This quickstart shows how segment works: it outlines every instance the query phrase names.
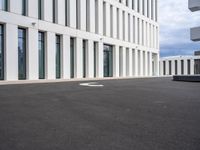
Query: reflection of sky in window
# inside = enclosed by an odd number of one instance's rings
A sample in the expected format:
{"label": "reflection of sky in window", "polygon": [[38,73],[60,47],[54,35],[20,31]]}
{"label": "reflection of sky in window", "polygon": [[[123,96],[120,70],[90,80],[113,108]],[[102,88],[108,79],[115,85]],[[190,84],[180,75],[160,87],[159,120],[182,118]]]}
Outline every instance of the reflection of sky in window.
{"label": "reflection of sky in window", "polygon": [[0,0],[0,9],[4,10],[6,5],[6,4],[5,0]]}

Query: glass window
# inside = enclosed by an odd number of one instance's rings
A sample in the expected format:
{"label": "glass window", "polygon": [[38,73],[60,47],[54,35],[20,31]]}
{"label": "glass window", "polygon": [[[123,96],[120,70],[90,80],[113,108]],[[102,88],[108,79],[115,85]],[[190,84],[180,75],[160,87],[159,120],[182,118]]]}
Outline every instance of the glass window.
{"label": "glass window", "polygon": [[176,59],[175,61],[175,75],[179,74],[178,73],[178,63]]}
{"label": "glass window", "polygon": [[184,72],[184,60],[181,60],[181,73],[183,76]]}
{"label": "glass window", "polygon": [[4,36],[3,25],[0,25],[0,80],[3,80],[4,78]]}
{"label": "glass window", "polygon": [[56,35],[56,77],[57,79],[61,78],[61,39],[60,35]]}
{"label": "glass window", "polygon": [[26,14],[26,9],[27,1],[25,0],[19,0],[19,4],[21,5],[20,12],[21,10],[20,14],[25,16]]}
{"label": "glass window", "polygon": [[189,76],[191,73],[191,67],[190,69],[191,65],[191,62],[188,58],[187,63],[188,72],[187,72]]}
{"label": "glass window", "polygon": [[8,0],[0,0],[0,10],[8,11],[7,10],[8,6],[6,5],[8,4],[7,1]]}
{"label": "glass window", "polygon": [[42,0],[38,0],[38,17],[41,21],[42,17]]}
{"label": "glass window", "polygon": [[38,37],[38,43],[39,57],[39,79],[45,79],[45,33],[43,32],[39,32]]}
{"label": "glass window", "polygon": [[87,46],[86,47],[87,41],[85,40],[83,40],[83,77],[86,78],[86,74],[87,62],[86,63],[87,59],[87,54],[86,50]]}
{"label": "glass window", "polygon": [[163,61],[163,75],[166,75],[166,63],[167,62]]}
{"label": "glass window", "polygon": [[57,22],[56,13],[57,9],[56,11],[56,0],[53,0],[53,5],[52,3],[53,9],[53,23],[56,23]]}
{"label": "glass window", "polygon": [[194,62],[194,68],[195,74],[200,74],[200,59],[195,59]]}
{"label": "glass window", "polygon": [[97,68],[98,68],[97,66],[98,62],[97,64],[98,50],[98,43],[96,42],[94,42],[94,77],[97,77]]}
{"label": "glass window", "polygon": [[18,74],[19,80],[23,80],[26,79],[26,31],[25,29],[19,28],[18,31]]}
{"label": "glass window", "polygon": [[112,77],[113,75],[113,47],[109,45],[104,45],[104,77]]}
{"label": "glass window", "polygon": [[169,61],[169,75],[172,75],[172,63],[173,62]]}
{"label": "glass window", "polygon": [[70,66],[71,78],[74,78],[74,59],[75,51],[74,53],[75,49],[75,40],[76,39],[72,38],[70,40]]}

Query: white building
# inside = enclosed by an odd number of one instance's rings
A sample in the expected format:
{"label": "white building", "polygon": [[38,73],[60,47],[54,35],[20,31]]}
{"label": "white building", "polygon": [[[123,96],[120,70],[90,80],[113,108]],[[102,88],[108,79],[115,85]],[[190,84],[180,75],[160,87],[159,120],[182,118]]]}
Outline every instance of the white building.
{"label": "white building", "polygon": [[159,75],[159,26],[157,20],[157,0],[0,0],[0,80],[27,80],[50,79],[92,78],[115,77],[133,77]]}
{"label": "white building", "polygon": [[[200,41],[200,27],[193,27],[195,28],[191,28],[191,40],[194,41]],[[189,0],[189,8],[192,12],[199,11],[200,9],[200,0]]]}
{"label": "white building", "polygon": [[179,75],[193,75],[200,74],[200,56],[172,56],[170,57],[165,57],[160,59],[160,76],[164,76]]}

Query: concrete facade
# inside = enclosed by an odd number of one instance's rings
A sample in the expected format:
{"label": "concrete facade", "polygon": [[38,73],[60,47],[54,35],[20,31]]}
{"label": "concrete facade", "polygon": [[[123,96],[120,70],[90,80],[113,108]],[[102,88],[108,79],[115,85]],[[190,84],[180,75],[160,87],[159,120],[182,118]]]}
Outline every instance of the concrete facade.
{"label": "concrete facade", "polygon": [[173,56],[171,57],[165,57],[160,59],[160,76],[164,76],[179,75],[193,75],[200,74],[200,56]]}
{"label": "concrete facade", "polygon": [[[192,12],[199,11],[200,9],[200,0],[189,0],[188,6],[189,8]],[[200,27],[195,27],[190,29],[192,30],[190,31],[191,33],[191,40],[194,41],[200,41]]]}
{"label": "concrete facade", "polygon": [[[101,78],[105,77],[105,56],[104,49],[105,45],[109,45],[112,52],[112,59],[109,59],[113,64],[110,69],[112,69],[112,77],[140,77],[159,75],[159,26],[157,20],[157,0],[146,0],[148,1],[135,0],[72,0],[0,0],[0,24],[3,30],[2,47],[1,51],[2,62],[0,69],[3,75],[2,80],[9,80],[7,81],[19,80],[19,69],[21,63],[19,57],[19,47],[21,46],[24,51],[21,55],[22,59],[25,59],[25,68],[22,68],[26,75],[25,80],[39,80],[39,75],[40,65],[39,61],[38,38],[38,32],[44,32],[44,69],[45,79],[56,79],[57,68],[59,64],[60,79],[81,78]],[[19,46],[19,27],[25,30],[25,44]],[[60,38],[60,43],[56,44],[56,38],[57,34]],[[83,50],[83,43],[86,43],[84,52]],[[56,54],[59,48],[59,58]],[[60,62],[56,63],[58,58]],[[23,53],[26,55],[23,57]]]}

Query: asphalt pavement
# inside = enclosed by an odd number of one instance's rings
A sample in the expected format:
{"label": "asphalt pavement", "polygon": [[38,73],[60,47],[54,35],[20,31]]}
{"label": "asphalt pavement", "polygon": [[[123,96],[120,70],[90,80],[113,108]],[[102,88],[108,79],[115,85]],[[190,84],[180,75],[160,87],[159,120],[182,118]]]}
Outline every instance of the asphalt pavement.
{"label": "asphalt pavement", "polygon": [[11,85],[0,85],[0,150],[200,150],[200,83],[190,82],[175,82],[170,78],[152,78],[150,79],[134,79],[97,81],[100,86],[82,86],[79,84],[85,85],[86,81],[82,82],[45,83],[39,84]]}

